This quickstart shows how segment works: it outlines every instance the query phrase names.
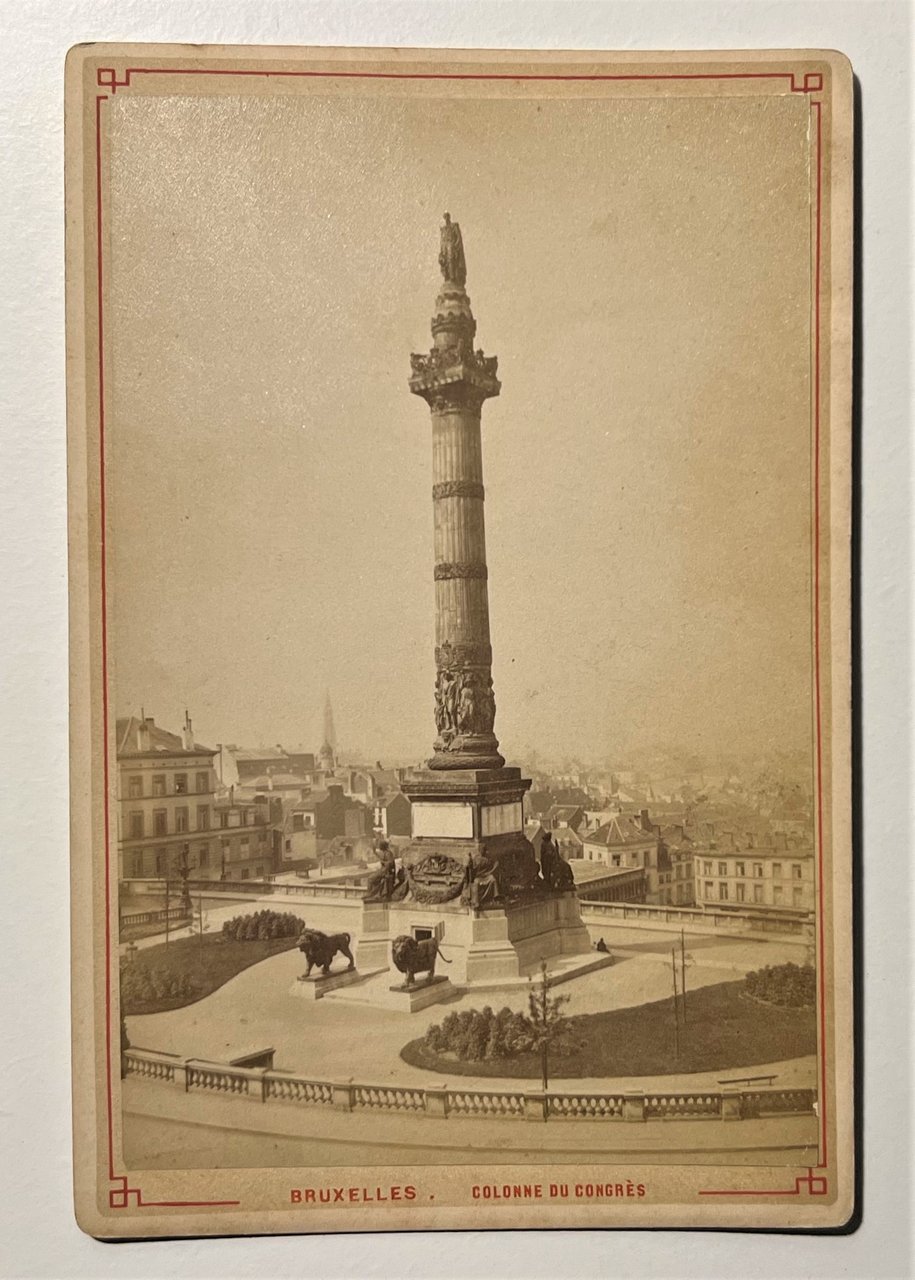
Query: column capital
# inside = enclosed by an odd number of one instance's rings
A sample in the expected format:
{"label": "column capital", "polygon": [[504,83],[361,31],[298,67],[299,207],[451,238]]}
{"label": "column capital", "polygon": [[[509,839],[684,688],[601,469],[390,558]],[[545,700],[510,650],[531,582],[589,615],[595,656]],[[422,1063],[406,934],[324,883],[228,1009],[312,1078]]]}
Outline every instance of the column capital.
{"label": "column capital", "polygon": [[484,400],[500,395],[501,384],[496,375],[498,358],[485,356],[481,350],[474,350],[457,345],[443,347],[435,346],[426,354],[411,354],[412,374],[409,381],[410,392],[425,399],[435,413],[452,410],[467,410],[478,412]]}

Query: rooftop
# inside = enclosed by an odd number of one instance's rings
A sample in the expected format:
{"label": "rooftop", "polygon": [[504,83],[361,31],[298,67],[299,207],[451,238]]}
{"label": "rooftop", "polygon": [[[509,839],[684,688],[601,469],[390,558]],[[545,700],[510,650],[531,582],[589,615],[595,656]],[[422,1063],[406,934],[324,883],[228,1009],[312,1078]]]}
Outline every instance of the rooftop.
{"label": "rooftop", "polygon": [[207,754],[213,756],[216,752],[191,740],[191,745],[185,747],[183,735],[169,732],[156,725],[152,717],[141,718],[134,715],[116,720],[117,753],[118,757],[156,753],[163,754]]}
{"label": "rooftop", "polygon": [[652,842],[657,838],[653,831],[646,831],[637,821],[622,815],[616,815],[596,830],[583,836],[585,844],[597,844],[607,847],[634,846]]}
{"label": "rooftop", "polygon": [[568,864],[572,869],[576,884],[580,885],[597,880],[603,880],[622,876],[631,876],[635,874],[643,875],[643,869],[639,867],[614,868],[608,867],[604,864],[583,859],[569,859]]}

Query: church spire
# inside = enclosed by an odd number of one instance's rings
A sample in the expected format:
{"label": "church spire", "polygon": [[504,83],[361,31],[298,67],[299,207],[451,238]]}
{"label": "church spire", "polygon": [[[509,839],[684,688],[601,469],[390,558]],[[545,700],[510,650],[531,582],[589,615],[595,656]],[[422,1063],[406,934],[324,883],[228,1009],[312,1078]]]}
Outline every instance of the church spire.
{"label": "church spire", "polygon": [[323,714],[323,740],[319,755],[319,762],[325,773],[333,773],[336,766],[336,735],[332,708],[329,691],[327,690]]}

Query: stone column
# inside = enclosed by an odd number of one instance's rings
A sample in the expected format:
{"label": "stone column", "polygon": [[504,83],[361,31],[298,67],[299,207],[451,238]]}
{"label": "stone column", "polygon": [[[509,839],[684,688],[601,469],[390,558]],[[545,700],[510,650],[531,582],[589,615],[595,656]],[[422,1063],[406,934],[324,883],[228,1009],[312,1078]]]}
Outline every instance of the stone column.
{"label": "stone column", "polygon": [[[487,357],[473,347],[476,325],[464,284],[465,269],[459,228],[446,217],[440,261],[444,278],[432,322],[433,347],[427,355],[412,355],[411,391],[428,402],[432,418],[436,668],[435,715],[437,734],[429,767],[440,770],[501,768],[504,764],[494,732],[495,705],[491,674],[492,652],[490,643],[481,438],[481,408],[484,401],[500,393],[496,357]],[[446,243],[458,246],[458,255],[446,252]]]}

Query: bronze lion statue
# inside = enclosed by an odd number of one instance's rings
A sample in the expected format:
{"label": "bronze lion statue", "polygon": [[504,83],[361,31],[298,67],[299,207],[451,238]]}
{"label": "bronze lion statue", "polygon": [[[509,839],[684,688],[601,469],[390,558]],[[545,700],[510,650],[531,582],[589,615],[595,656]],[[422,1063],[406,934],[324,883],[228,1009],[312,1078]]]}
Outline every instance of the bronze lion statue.
{"label": "bronze lion statue", "polygon": [[349,960],[348,970],[355,969],[355,962],[350,949],[351,934],[347,933],[328,935],[318,930],[305,928],[298,939],[297,946],[307,959],[306,979],[310,976],[313,967],[317,965],[325,976],[329,975],[331,963],[338,951]]}
{"label": "bronze lion statue", "polygon": [[394,939],[392,945],[392,959],[397,969],[406,975],[405,987],[413,986],[416,973],[427,973],[429,979],[434,977],[436,960],[440,955],[445,963],[452,963],[441,953],[436,938],[418,940],[408,935],[401,935]]}

